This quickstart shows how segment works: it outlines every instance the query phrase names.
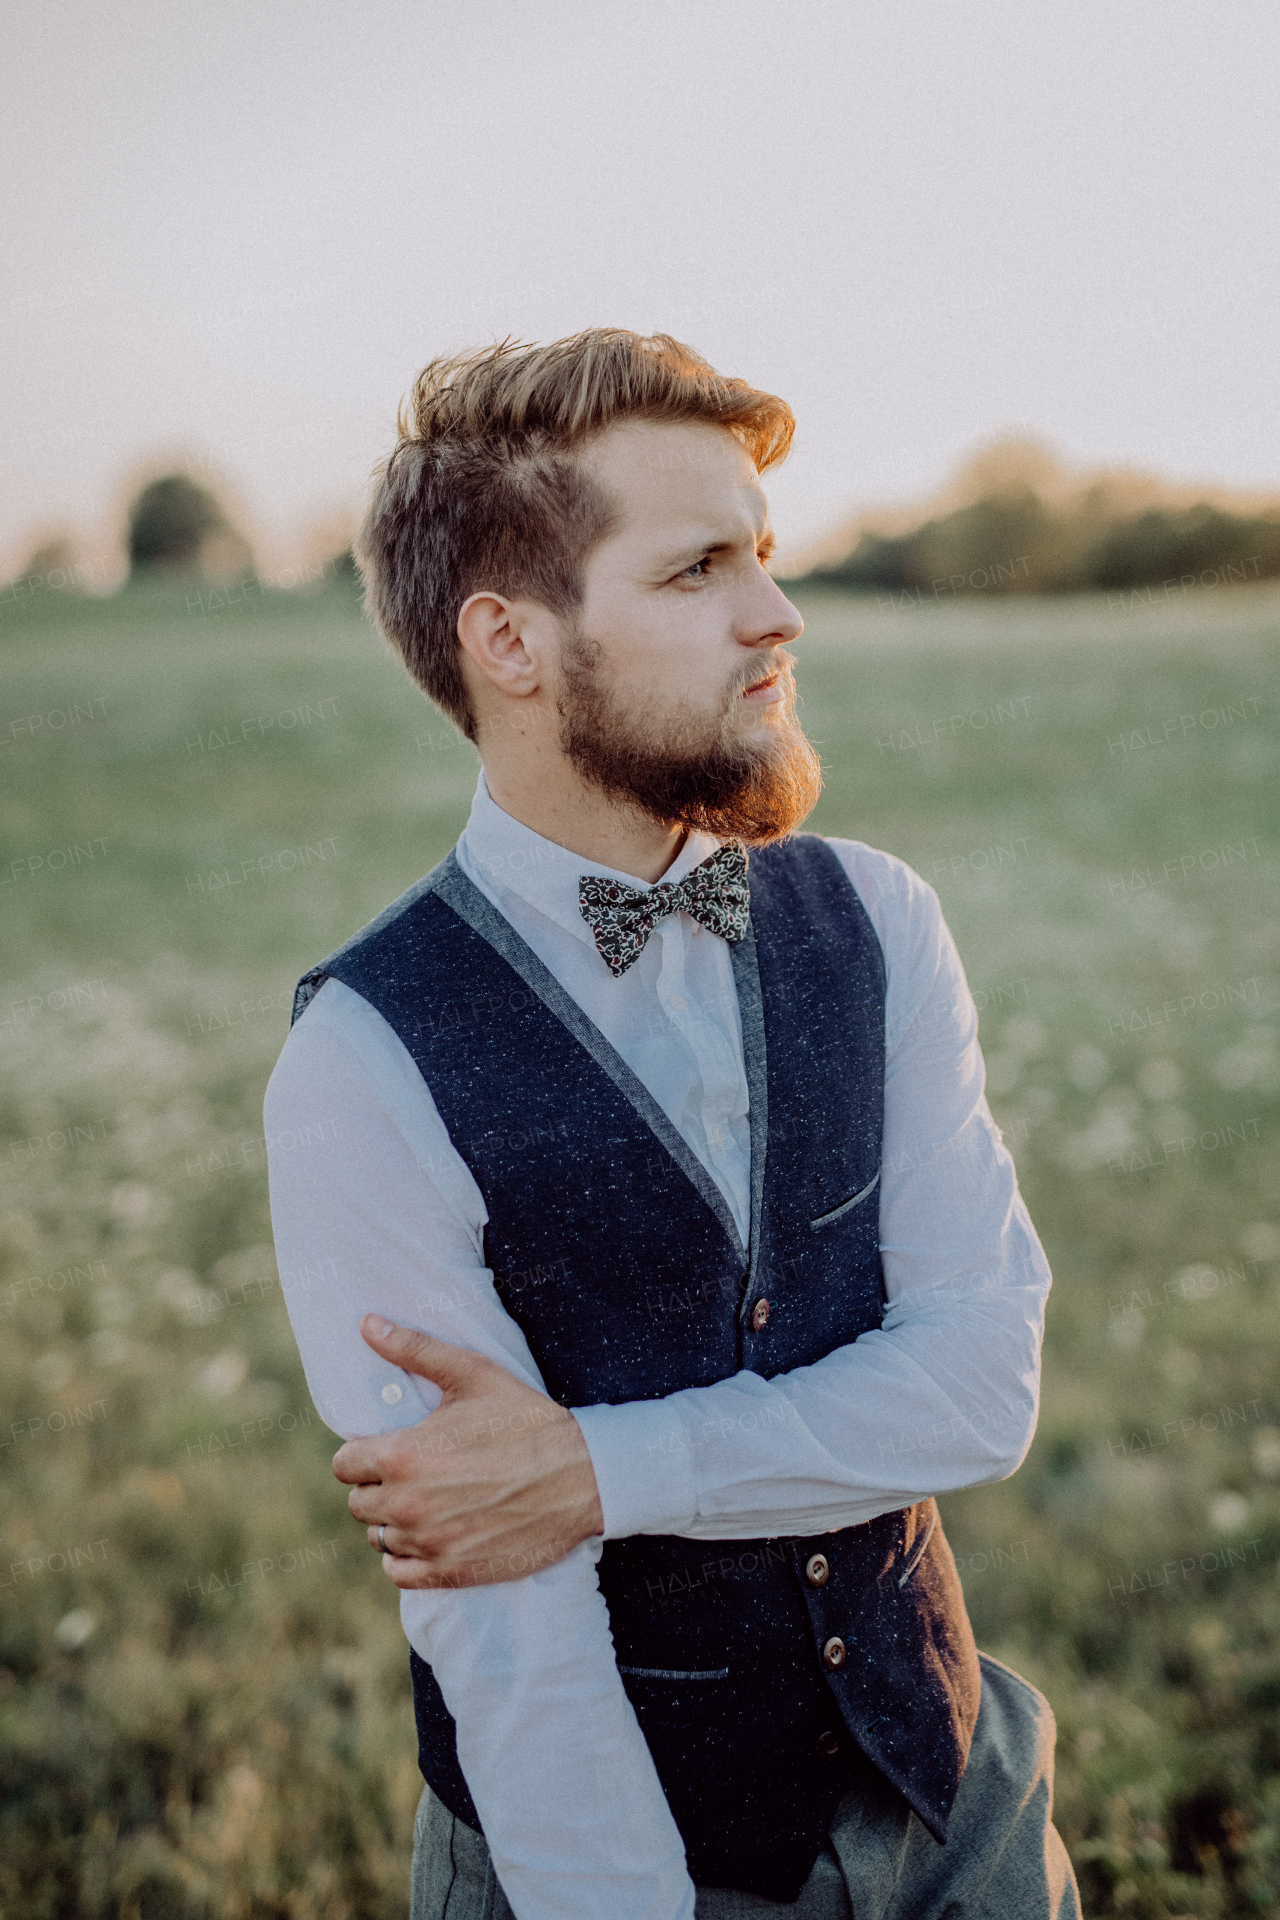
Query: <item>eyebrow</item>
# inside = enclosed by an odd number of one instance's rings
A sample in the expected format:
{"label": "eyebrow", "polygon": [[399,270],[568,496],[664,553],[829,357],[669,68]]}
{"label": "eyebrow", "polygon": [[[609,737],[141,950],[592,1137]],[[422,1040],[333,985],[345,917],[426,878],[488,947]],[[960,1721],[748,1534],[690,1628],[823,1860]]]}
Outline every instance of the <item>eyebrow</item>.
{"label": "eyebrow", "polygon": [[[713,536],[703,542],[664,557],[659,564],[663,567],[678,569],[710,554],[734,551],[743,544],[743,540],[717,539]],[[768,521],[756,539],[756,549],[757,555],[763,552],[767,558],[776,550],[776,537]]]}

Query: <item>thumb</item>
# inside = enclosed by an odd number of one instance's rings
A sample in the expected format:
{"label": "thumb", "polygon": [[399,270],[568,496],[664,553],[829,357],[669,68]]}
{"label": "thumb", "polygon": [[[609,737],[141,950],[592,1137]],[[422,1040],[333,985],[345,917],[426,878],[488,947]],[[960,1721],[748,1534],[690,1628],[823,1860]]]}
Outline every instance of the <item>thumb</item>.
{"label": "thumb", "polygon": [[461,1392],[474,1375],[477,1364],[483,1364],[480,1356],[436,1339],[424,1333],[399,1326],[378,1314],[363,1315],[360,1325],[362,1336],[371,1348],[400,1369],[431,1380],[447,1392]]}

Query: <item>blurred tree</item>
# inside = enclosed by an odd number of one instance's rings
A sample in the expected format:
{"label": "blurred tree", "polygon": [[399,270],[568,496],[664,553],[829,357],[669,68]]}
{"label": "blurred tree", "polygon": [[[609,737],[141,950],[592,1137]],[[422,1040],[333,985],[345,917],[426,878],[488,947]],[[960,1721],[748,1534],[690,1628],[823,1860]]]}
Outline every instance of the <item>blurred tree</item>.
{"label": "blurred tree", "polygon": [[941,518],[930,520],[910,532],[890,537],[865,532],[855,550],[845,561],[810,575],[816,582],[927,593],[937,585],[945,592],[988,591],[1024,593],[1036,589],[1057,542],[1055,521],[1039,498],[1027,488],[1012,494],[983,497]]}
{"label": "blurred tree", "polygon": [[1280,515],[1236,515],[1205,503],[1189,508],[1159,507],[1137,514],[1123,512],[1096,487],[1071,500],[1049,503],[1025,487],[985,496],[905,532],[887,536],[866,530],[846,559],[808,574],[811,582],[920,595],[1092,591],[1195,580],[1203,582],[1263,579],[1280,575]]}
{"label": "blurred tree", "polygon": [[29,592],[44,589],[81,591],[92,577],[92,569],[81,563],[73,536],[55,531],[36,541],[23,564],[12,577],[11,584],[21,583],[23,590]]}
{"label": "blurred tree", "polygon": [[1154,509],[1111,526],[1079,556],[1065,584],[1102,588],[1126,588],[1234,568],[1227,578],[1263,578],[1280,573],[1280,521],[1263,517],[1244,517],[1227,514],[1205,503],[1183,511]]}
{"label": "blurred tree", "polygon": [[50,574],[65,574],[69,581],[75,579],[76,555],[73,539],[66,535],[56,535],[34,546],[21,572],[26,576],[46,576]]}
{"label": "blurred tree", "polygon": [[182,473],[162,476],[143,488],[130,509],[128,541],[131,572],[161,570],[203,574],[222,579],[233,578],[249,569],[248,543],[231,526],[215,495]]}

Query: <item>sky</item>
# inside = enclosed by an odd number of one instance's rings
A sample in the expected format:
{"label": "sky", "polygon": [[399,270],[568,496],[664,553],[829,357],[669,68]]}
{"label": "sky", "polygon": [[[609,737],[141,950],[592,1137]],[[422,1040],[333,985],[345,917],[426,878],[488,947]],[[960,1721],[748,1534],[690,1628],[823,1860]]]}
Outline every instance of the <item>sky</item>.
{"label": "sky", "polygon": [[766,481],[783,564],[863,505],[906,501],[936,489],[978,444],[1011,431],[1043,436],[1072,464],[1142,465],[1174,478],[1280,490],[1280,111],[1280,9],[1273,0],[897,0],[657,0],[632,8],[556,0],[343,0],[2,2],[7,73],[0,159],[5,246],[0,291],[0,569],[13,572],[38,536],[63,526],[106,554],[139,481],[176,465],[219,487],[249,525],[264,568],[291,566],[320,528],[349,520],[393,437],[397,403],[433,354],[508,336],[547,341],[595,323],[674,333],[722,369],[786,397],[799,420],[792,457]]}

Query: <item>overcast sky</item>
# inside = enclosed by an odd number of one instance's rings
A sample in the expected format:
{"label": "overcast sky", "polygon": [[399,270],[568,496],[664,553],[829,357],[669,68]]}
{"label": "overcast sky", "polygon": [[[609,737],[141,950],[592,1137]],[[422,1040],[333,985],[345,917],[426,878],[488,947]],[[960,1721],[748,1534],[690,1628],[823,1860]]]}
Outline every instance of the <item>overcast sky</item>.
{"label": "overcast sky", "polygon": [[932,490],[977,442],[1013,428],[1044,434],[1073,462],[1142,463],[1179,477],[1279,487],[1280,6],[1273,0],[826,0],[653,0],[641,7],[539,0],[363,0],[4,2],[7,75],[0,139],[6,237],[0,311],[6,402],[0,453],[0,561],[16,565],[36,532],[61,522],[101,538],[133,478],[167,458],[226,482],[254,522],[267,563],[284,564],[303,530],[359,501],[412,375],[436,351],[508,335],[545,341],[595,323],[668,331],[794,405],[800,427],[791,461],[767,483],[785,554],[859,506]]}

